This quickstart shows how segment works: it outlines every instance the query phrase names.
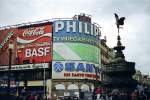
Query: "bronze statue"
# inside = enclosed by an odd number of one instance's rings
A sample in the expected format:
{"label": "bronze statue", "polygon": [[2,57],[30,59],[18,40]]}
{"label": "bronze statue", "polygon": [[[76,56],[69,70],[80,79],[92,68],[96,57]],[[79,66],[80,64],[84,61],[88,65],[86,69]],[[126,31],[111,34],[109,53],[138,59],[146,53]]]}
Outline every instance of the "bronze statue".
{"label": "bronze statue", "polygon": [[114,14],[116,19],[116,23],[118,30],[118,37],[119,35],[119,29],[121,28],[120,25],[124,25],[124,23],[125,17],[118,18],[120,17],[115,13]]}

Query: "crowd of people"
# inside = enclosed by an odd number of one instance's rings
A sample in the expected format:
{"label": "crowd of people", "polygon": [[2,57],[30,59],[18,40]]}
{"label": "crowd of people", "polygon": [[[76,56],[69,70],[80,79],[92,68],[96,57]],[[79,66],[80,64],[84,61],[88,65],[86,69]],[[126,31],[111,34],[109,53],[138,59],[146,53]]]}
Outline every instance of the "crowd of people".
{"label": "crowd of people", "polygon": [[93,96],[93,100],[150,100],[150,90],[146,89],[148,90],[146,90],[140,91],[142,90],[136,89],[131,91],[127,90],[123,90],[115,89],[107,91],[104,92],[99,89],[100,90],[95,91],[95,94]]}
{"label": "crowd of people", "polygon": [[23,96],[21,96],[21,95],[16,98],[19,100],[44,100],[43,96],[40,94],[35,95],[37,94],[31,94],[29,95],[25,96],[27,95]]}
{"label": "crowd of people", "polygon": [[0,95],[0,100],[10,100],[11,99],[12,100],[49,100],[45,98],[45,99],[44,98],[42,95],[43,94],[21,94],[17,96],[18,95],[14,95],[10,94],[12,95],[4,94],[6,95],[2,94],[4,95]]}

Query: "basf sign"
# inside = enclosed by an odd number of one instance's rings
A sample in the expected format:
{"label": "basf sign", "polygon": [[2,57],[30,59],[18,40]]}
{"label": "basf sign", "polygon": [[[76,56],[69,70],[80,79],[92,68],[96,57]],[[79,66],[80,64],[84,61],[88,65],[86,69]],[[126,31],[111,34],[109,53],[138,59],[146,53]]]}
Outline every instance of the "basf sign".
{"label": "basf sign", "polygon": [[55,79],[84,79],[86,78],[94,80],[96,79],[96,76],[98,76],[97,79],[100,80],[99,64],[89,63],[91,62],[79,61],[53,61],[52,64],[52,78]]}
{"label": "basf sign", "polygon": [[91,44],[96,46],[100,46],[100,38],[99,40],[101,33],[99,27],[97,25],[89,23],[76,20],[56,20],[55,22],[54,20],[53,27],[53,33],[54,33],[53,37],[53,41],[56,42],[77,42]]}
{"label": "basf sign", "polygon": [[32,26],[18,28],[17,45],[17,56],[19,60],[20,65],[21,64],[25,61],[28,61],[30,63],[36,63],[51,62],[52,58],[51,45],[52,47],[52,25],[49,23],[43,23],[45,24],[40,24]]}

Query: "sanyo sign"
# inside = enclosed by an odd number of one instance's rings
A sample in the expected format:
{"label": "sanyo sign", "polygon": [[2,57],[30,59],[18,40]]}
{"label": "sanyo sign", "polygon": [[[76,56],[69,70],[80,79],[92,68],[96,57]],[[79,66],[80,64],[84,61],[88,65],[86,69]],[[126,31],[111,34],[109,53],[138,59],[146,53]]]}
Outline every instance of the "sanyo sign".
{"label": "sanyo sign", "polygon": [[83,22],[75,20],[57,20],[59,21],[54,21],[54,31],[53,29],[54,33],[58,33],[58,34],[62,32],[63,33],[69,33],[67,34],[75,33],[73,34],[80,33],[87,34],[95,36],[100,36],[100,30],[98,26],[94,24]]}

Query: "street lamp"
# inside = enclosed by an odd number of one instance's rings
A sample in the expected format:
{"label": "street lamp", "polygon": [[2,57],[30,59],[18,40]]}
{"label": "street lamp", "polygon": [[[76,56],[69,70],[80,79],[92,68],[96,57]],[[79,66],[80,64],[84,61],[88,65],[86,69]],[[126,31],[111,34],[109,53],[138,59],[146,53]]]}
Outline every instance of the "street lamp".
{"label": "street lamp", "polygon": [[96,81],[94,83],[94,88],[96,88],[97,84],[96,86],[98,79],[98,75],[97,71],[98,73],[97,69],[98,70],[96,66],[94,65],[93,67],[95,71],[96,77]]}
{"label": "street lamp", "polygon": [[44,91],[44,99],[47,99],[47,91],[46,86],[47,86],[46,82],[45,69],[46,68],[42,68],[44,69],[43,75],[43,79]]}
{"label": "street lamp", "polygon": [[11,69],[11,65],[12,55],[12,51],[14,47],[14,46],[11,42],[9,45],[9,61],[8,74],[8,84],[7,82],[8,86],[8,90],[7,88],[8,92],[8,95],[10,95],[10,81]]}

